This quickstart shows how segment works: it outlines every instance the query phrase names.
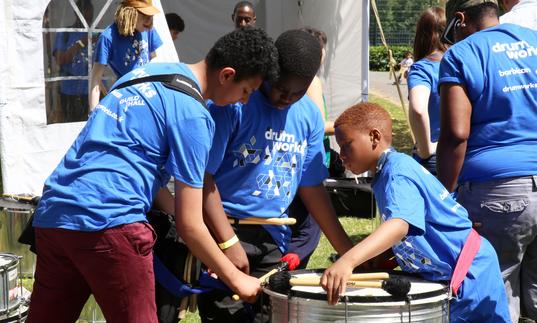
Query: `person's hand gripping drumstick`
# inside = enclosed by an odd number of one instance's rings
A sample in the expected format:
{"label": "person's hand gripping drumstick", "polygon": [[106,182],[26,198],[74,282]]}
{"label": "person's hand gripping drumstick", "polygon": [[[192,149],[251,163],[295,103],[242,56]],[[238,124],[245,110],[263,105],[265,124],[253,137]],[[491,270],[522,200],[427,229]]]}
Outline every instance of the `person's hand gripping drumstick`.
{"label": "person's hand gripping drumstick", "polygon": [[368,260],[382,253],[400,241],[408,232],[409,226],[407,222],[401,219],[393,218],[381,224],[373,233],[372,233],[358,244],[341,256],[332,266],[325,270],[321,278],[321,285],[327,292],[328,303],[334,305],[338,302],[340,296],[345,294],[347,283],[353,269]]}
{"label": "person's hand gripping drumstick", "polygon": [[[273,269],[259,278],[259,281],[261,285],[263,285],[267,283],[267,279],[272,275],[274,274],[288,269],[288,263],[284,261],[283,261],[278,264],[276,268]],[[232,299],[236,301],[240,300],[240,297],[236,294],[232,295]]]}

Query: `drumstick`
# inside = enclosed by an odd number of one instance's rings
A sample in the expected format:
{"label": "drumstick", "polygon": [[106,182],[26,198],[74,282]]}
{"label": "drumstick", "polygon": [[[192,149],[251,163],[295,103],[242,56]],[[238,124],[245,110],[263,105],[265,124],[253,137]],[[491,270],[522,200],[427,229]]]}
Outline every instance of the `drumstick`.
{"label": "drumstick", "polygon": [[[316,276],[296,277],[292,277],[290,273],[285,271],[274,274],[269,279],[269,285],[271,290],[286,295],[292,286],[320,286],[320,277]],[[410,290],[411,284],[407,279],[397,278],[390,278],[381,281],[361,280],[352,280],[347,283],[352,287],[369,288],[381,288],[393,296],[402,297],[407,295]]]}
{"label": "drumstick", "polygon": [[[288,268],[288,263],[284,261],[283,261],[279,263],[278,266],[262,276],[258,279],[261,285],[266,284],[267,279],[277,272],[279,272],[283,271]],[[241,298],[236,294],[235,293],[232,297],[233,300],[237,301]]]}
{"label": "drumstick", "polygon": [[247,218],[238,219],[234,218],[228,218],[229,222],[232,224],[239,223],[237,224],[252,225],[292,225],[296,223],[296,219],[294,218],[258,218],[251,217]]}
{"label": "drumstick", "polygon": [[[310,276],[294,277],[290,276],[289,283],[293,286],[320,286],[320,282],[321,276],[311,275]],[[377,273],[367,273],[351,274],[348,280],[354,282],[363,281],[380,280],[389,279],[389,274],[384,272]]]}
{"label": "drumstick", "polygon": [[34,197],[17,195],[7,194],[3,194],[2,197],[9,198],[22,202],[29,203],[33,205],[37,205],[40,199],[40,196],[32,196]]}

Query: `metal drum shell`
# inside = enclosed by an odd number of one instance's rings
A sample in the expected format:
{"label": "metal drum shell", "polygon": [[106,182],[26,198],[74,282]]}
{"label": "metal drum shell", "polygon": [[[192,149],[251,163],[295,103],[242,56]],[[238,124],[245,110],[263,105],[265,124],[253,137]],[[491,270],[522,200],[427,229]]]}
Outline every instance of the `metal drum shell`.
{"label": "metal drum shell", "polygon": [[29,304],[25,303],[21,303],[19,307],[16,309],[8,313],[1,315],[0,316],[0,323],[22,323],[26,321],[28,315],[29,309]]}
{"label": "metal drum shell", "polygon": [[0,253],[0,302],[0,314],[4,314],[18,308],[21,300],[17,290],[20,286],[18,285],[19,275],[19,259],[16,255],[3,253]]}
{"label": "metal drum shell", "polygon": [[[271,310],[271,322],[276,323],[290,322],[294,323],[313,322],[352,322],[391,323],[412,322],[449,323],[449,311],[448,286],[434,293],[424,293],[426,297],[411,297],[410,306],[403,300],[398,300],[391,297],[361,297],[343,297],[337,305],[333,306],[328,304],[326,300],[326,295],[312,295],[308,298],[307,293],[291,291],[288,295],[274,292],[265,287],[262,291],[270,298]],[[310,273],[315,272],[319,273],[323,270],[303,270],[291,272],[293,274]],[[398,276],[407,276],[399,272]],[[416,276],[408,276],[414,279]]]}
{"label": "metal drum shell", "polygon": [[23,277],[33,277],[36,261],[36,257],[34,253],[29,250],[29,246],[18,242],[19,237],[31,216],[33,210],[29,204],[17,202],[20,208],[4,208],[0,206],[0,252],[8,253],[12,253],[22,257],[21,261],[21,273],[18,273]]}

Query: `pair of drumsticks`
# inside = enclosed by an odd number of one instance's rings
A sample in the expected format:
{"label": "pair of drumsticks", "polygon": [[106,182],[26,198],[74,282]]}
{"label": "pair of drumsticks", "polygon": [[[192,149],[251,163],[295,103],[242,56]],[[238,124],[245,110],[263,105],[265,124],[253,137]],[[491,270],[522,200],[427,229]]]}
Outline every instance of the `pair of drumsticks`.
{"label": "pair of drumsticks", "polygon": [[[407,295],[410,290],[411,284],[409,280],[401,278],[391,278],[389,274],[384,272],[376,273],[363,273],[351,274],[347,283],[350,287],[361,288],[377,288],[382,289],[392,295],[398,297],[403,297]],[[263,284],[267,284],[268,278],[268,284],[271,290],[286,295],[292,286],[320,286],[320,276],[314,275],[299,277],[293,277],[290,272],[286,271],[287,263],[283,262],[277,267],[258,279]],[[239,300],[239,295],[233,295],[233,300]]]}
{"label": "pair of drumsticks", "polygon": [[[399,278],[392,278],[388,273],[382,272],[376,273],[365,273],[351,274],[347,283],[350,287],[361,288],[380,288],[392,295],[398,297],[403,297],[407,295],[410,290],[411,284],[407,279]],[[299,277],[293,277],[289,272],[281,271],[269,277],[269,285],[270,289],[276,292],[286,294],[288,293],[292,286],[320,286],[320,281],[321,277],[315,275]]]}

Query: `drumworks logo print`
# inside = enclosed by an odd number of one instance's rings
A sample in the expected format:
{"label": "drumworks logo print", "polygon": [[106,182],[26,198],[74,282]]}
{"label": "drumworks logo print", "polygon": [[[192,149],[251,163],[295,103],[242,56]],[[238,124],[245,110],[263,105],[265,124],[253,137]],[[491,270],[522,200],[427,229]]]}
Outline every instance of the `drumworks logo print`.
{"label": "drumworks logo print", "polygon": [[[280,211],[284,212],[291,200],[291,195],[293,183],[297,174],[297,170],[302,163],[306,150],[307,140],[298,143],[295,135],[287,132],[284,130],[276,131],[269,126],[264,132],[262,140],[259,143],[256,136],[252,136],[248,142],[241,145],[239,149],[233,152],[236,158],[233,167],[244,167],[250,164],[255,164],[264,163],[266,171],[258,175],[256,179],[257,187],[250,195],[257,196],[261,196],[267,199],[281,198],[283,201]],[[262,149],[256,148],[256,144],[258,146],[265,145]]]}
{"label": "drumworks logo print", "polygon": [[519,42],[507,43],[501,43],[497,42],[497,43],[493,45],[492,50],[496,53],[500,53],[505,52],[508,57],[513,60],[535,56],[537,56],[537,48],[531,45],[525,41],[517,41]]}

